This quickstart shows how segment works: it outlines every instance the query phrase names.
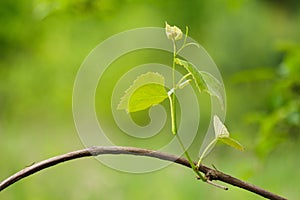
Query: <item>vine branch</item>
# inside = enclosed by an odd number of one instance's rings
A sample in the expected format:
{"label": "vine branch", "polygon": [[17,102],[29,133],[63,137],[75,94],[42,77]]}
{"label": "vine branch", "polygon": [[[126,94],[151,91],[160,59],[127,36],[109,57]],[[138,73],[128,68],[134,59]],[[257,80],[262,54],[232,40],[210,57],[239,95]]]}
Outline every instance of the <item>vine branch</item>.
{"label": "vine branch", "polygon": [[[191,166],[188,160],[177,156],[157,151],[146,149],[132,147],[112,146],[95,146],[84,149],[71,152],[61,155],[50,158],[37,163],[27,167],[9,177],[1,182],[0,183],[0,191],[4,190],[4,189],[18,181],[30,175],[42,170],[63,162],[84,157],[96,156],[100,155],[109,154],[127,154],[131,155],[152,157],[172,162],[191,168]],[[209,181],[217,180],[243,189],[259,195],[266,198],[274,200],[286,200],[286,198],[277,195],[254,185],[243,181],[222,172],[215,169],[210,168],[201,164],[198,170],[205,174]]]}

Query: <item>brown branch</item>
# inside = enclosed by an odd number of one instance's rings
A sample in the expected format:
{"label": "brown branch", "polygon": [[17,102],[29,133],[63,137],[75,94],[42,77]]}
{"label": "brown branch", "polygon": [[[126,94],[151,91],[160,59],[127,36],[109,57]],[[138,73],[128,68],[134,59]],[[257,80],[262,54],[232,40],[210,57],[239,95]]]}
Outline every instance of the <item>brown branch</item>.
{"label": "brown branch", "polygon": [[[0,183],[0,192],[4,189],[18,181],[28,176],[44,169],[66,161],[84,157],[94,156],[106,154],[127,154],[139,156],[143,156],[152,157],[173,162],[177,163],[190,168],[191,167],[189,163],[185,158],[181,158],[174,155],[169,154],[157,151],[139,148],[130,147],[112,146],[97,146],[88,148],[71,152],[61,155],[50,158],[27,167],[11,176],[6,179]],[[284,200],[286,199],[256,186],[233,177],[217,170],[201,165],[199,169],[210,181],[214,180],[218,180],[229,184],[235,186],[242,188],[248,191],[252,192],[269,199],[278,200]]]}

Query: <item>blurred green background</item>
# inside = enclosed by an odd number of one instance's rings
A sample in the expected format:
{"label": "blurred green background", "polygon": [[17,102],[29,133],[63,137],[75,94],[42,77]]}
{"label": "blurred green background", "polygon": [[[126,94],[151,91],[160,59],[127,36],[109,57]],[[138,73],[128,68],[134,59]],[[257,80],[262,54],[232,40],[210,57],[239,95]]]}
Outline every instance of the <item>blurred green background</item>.
{"label": "blurred green background", "polygon": [[[1,180],[34,162],[83,147],[77,134],[72,117],[72,90],[77,71],[84,59],[93,48],[102,41],[112,35],[132,28],[153,26],[164,27],[165,20],[182,28],[186,26],[190,28],[190,36],[199,42],[208,51],[221,71],[225,85],[228,105],[226,123],[234,138],[238,139],[246,147],[246,151],[241,153],[220,144],[204,162],[208,165],[214,164],[220,170],[284,196],[290,199],[297,199],[300,195],[298,187],[300,178],[299,165],[300,140],[299,136],[300,122],[300,3],[296,0],[281,1],[277,0],[207,0],[203,1],[195,0],[187,1],[167,0],[163,1],[153,0],[142,1],[134,0],[47,0],[18,0],[14,1],[2,0],[0,4],[0,176]],[[146,174],[129,174],[116,171],[104,166],[94,159],[90,158],[70,162],[48,169],[19,182],[0,193],[0,199],[155,199],[259,199],[257,195],[232,187],[227,192],[198,182],[191,171],[175,164],[162,170]],[[197,150],[202,141],[195,141],[190,150],[196,160]]]}

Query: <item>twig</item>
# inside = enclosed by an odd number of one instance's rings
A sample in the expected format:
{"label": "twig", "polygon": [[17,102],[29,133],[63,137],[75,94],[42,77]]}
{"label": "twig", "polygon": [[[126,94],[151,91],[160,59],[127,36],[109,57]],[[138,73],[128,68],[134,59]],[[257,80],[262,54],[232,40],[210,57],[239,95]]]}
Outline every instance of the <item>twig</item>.
{"label": "twig", "polygon": [[[47,168],[63,162],[79,158],[92,156],[96,156],[106,154],[127,154],[139,156],[143,156],[152,157],[173,162],[187,167],[192,168],[191,167],[187,159],[178,157],[174,155],[169,154],[157,151],[139,148],[132,147],[112,146],[97,146],[88,148],[67,153],[62,155],[56,156],[34,164],[25,168],[4,180],[0,184],[0,192],[4,189],[18,181],[30,175]],[[269,199],[276,200],[285,200],[286,198],[282,197],[251,184],[238,179],[217,170],[208,167],[203,165],[200,165],[198,170],[205,174],[209,181],[218,180],[229,184],[235,186],[242,188],[248,191],[252,192]]]}

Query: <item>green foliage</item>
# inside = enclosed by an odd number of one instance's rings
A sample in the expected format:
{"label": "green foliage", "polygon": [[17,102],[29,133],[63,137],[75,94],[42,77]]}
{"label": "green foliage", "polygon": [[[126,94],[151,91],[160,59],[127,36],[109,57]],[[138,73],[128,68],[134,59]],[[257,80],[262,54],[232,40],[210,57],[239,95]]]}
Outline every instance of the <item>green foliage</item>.
{"label": "green foliage", "polygon": [[215,137],[206,147],[202,153],[198,162],[197,166],[201,166],[200,165],[203,159],[207,154],[207,152],[213,148],[215,144],[219,141],[227,145],[242,151],[244,150],[244,147],[236,140],[230,137],[229,131],[228,131],[226,127],[219,118],[218,116],[214,115],[213,118],[214,129],[215,133]]}
{"label": "green foliage", "polygon": [[221,92],[222,86],[220,82],[213,76],[209,73],[204,71],[199,71],[195,66],[188,62],[180,59],[176,57],[175,62],[175,63],[179,65],[184,67],[189,73],[192,76],[197,88],[198,88],[199,92],[205,92],[213,96],[217,97],[218,100],[222,108],[224,108],[224,99]]}
{"label": "green foliage", "polygon": [[118,109],[124,109],[128,112],[134,112],[143,110],[160,103],[168,97],[168,95],[164,87],[164,77],[158,73],[148,72],[148,73],[140,75],[133,83],[125,93],[120,102],[118,106]]}
{"label": "green foliage", "polygon": [[294,46],[284,49],[284,56],[282,61],[277,69],[277,75],[268,97],[269,107],[264,113],[257,113],[256,123],[259,125],[260,136],[258,141],[257,152],[262,156],[267,154],[276,147],[276,145],[289,138],[294,138],[299,136],[300,122],[300,46]]}
{"label": "green foliage", "polygon": [[209,73],[204,71],[200,71],[200,73],[205,82],[207,86],[207,90],[204,90],[209,94],[217,98],[222,108],[224,109],[225,105],[225,100],[222,94],[222,85],[219,81],[218,79],[217,79]]}
{"label": "green foliage", "polygon": [[236,140],[230,137],[226,137],[222,138],[224,137],[219,137],[218,140],[228,145],[237,149],[241,151],[244,151],[244,147]]}
{"label": "green foliage", "polygon": [[200,92],[204,91],[207,92],[207,86],[200,72],[195,66],[188,62],[180,59],[178,58],[176,58],[175,61],[175,63],[179,65],[184,67],[191,75],[192,76],[195,83],[199,91]]}
{"label": "green foliage", "polygon": [[128,111],[130,112],[134,112],[142,110],[149,108],[149,107],[160,103],[165,99],[168,97],[167,93],[163,85],[157,84],[148,84],[138,88],[131,96],[129,103],[129,106]]}
{"label": "green foliage", "polygon": [[[283,56],[281,61],[277,67],[273,69],[262,69],[260,68],[251,70],[243,71],[234,77],[234,82],[246,82],[254,85],[260,82],[264,84],[270,84],[267,89],[266,100],[267,107],[249,113],[246,118],[249,123],[257,125],[258,131],[255,148],[257,154],[261,157],[265,157],[280,144],[289,139],[293,139],[299,136],[300,120],[300,62],[300,45],[282,45],[280,48]],[[244,76],[248,75],[245,79],[239,78]]]}

